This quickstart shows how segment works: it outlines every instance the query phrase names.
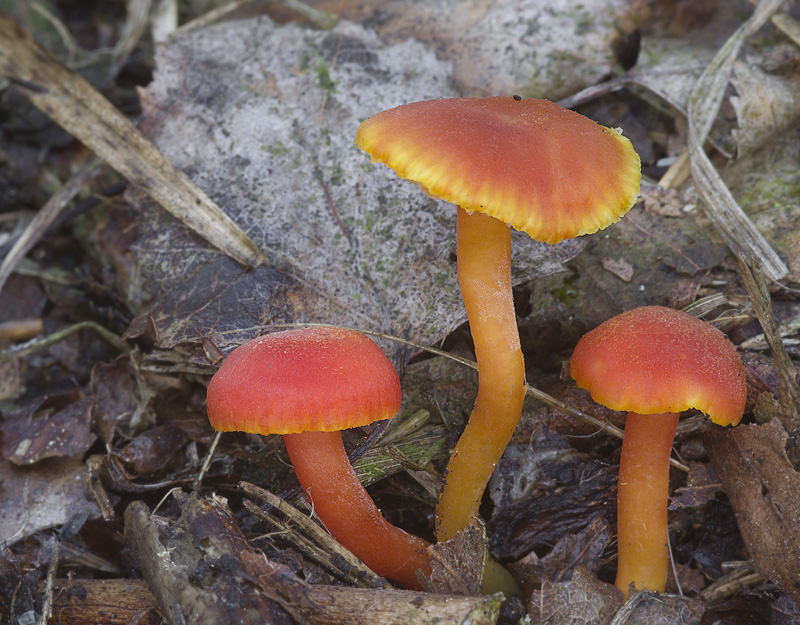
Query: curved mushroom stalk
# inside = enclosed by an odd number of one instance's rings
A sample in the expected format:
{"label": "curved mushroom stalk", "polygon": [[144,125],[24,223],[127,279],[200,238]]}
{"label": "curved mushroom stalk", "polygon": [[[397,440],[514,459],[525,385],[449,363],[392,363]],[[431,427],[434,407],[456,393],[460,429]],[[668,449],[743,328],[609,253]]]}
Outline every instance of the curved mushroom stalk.
{"label": "curved mushroom stalk", "polygon": [[427,552],[427,542],[402,530],[387,522],[354,473],[344,448],[340,432],[308,432],[284,435],[284,443],[302,487],[313,503],[314,511],[334,538],[378,574],[401,583],[408,589],[421,590],[415,571],[420,570],[426,576],[430,575],[430,562]]}
{"label": "curved mushroom stalk", "polygon": [[469,423],[451,458],[437,508],[437,538],[446,540],[475,519],[482,492],[518,421],[524,396],[524,369],[512,299],[510,277],[510,225],[537,240],[552,243],[595,232],[619,220],[634,204],[640,183],[640,160],[629,141],[617,130],[604,128],[587,118],[548,101],[518,97],[454,98],[406,104],[377,114],[360,124],[355,142],[375,160],[392,168],[399,176],[419,184],[428,195],[458,205],[458,275],[475,345],[479,374],[478,398]]}
{"label": "curved mushroom stalk", "polygon": [[341,328],[316,327],[274,333],[246,342],[231,353],[209,383],[207,398],[208,420],[217,431],[241,431],[265,434],[282,434],[300,482],[314,504],[315,511],[334,537],[377,573],[417,590],[421,586],[414,575],[419,568],[427,575],[431,572],[425,542],[402,531],[386,521],[355,475],[343,446],[340,431],[393,417],[401,405],[401,386],[396,370],[377,345],[361,333]]}
{"label": "curved mushroom stalk", "polygon": [[525,395],[524,380],[524,366],[512,297],[510,270],[511,242],[510,228],[502,222],[480,213],[470,214],[458,207],[458,277],[474,343],[479,375],[479,387],[475,406],[463,433],[452,453],[442,485],[436,511],[436,533],[438,541],[448,540],[458,531],[471,523],[477,516],[481,498],[488,480],[511,438],[520,416]]}
{"label": "curved mushroom stalk", "polygon": [[628,597],[630,583],[637,589],[645,589],[663,592],[666,585],[669,561],[667,523],[669,484],[670,455],[680,413],[668,413],[643,415],[630,411],[627,416],[620,463],[618,489],[618,567],[615,585]]}

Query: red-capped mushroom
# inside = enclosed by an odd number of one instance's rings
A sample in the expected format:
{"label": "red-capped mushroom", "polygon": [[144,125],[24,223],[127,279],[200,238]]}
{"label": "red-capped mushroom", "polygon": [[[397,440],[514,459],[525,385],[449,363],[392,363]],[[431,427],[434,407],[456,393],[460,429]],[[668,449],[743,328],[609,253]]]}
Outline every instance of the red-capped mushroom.
{"label": "red-capped mushroom", "polygon": [[409,534],[387,522],[354,473],[344,448],[340,431],[393,417],[400,407],[401,391],[399,379],[393,366],[375,343],[359,332],[331,327],[314,327],[275,333],[249,341],[231,352],[210,382],[207,395],[207,409],[210,423],[217,431],[240,431],[262,434],[282,434],[286,448],[302,487],[312,502],[315,513],[334,537],[377,573],[401,583],[408,588],[421,589],[415,572],[431,573],[426,541]]}
{"label": "red-capped mushroom", "polygon": [[458,205],[457,255],[458,278],[473,338],[479,374],[478,394],[473,413],[450,458],[437,509],[437,539],[447,540],[476,518],[480,500],[492,472],[507,445],[519,419],[524,397],[524,368],[511,291],[510,264],[511,237],[509,225],[547,244],[594,232],[617,221],[635,203],[640,181],[640,160],[627,139],[617,130],[604,128],[585,117],[545,100],[508,97],[443,99],[404,105],[378,114],[361,124],[355,142],[375,160],[389,166],[401,177],[419,183],[428,194]]}
{"label": "red-capped mushroom", "polygon": [[589,391],[595,401],[612,409],[628,412],[623,441],[618,484],[618,565],[616,585],[627,597],[630,584],[637,588],[664,592],[668,571],[667,509],[669,484],[669,459],[680,412],[694,408],[706,413],[715,424],[736,425],[742,417],[746,396],[745,370],[740,358],[731,342],[716,328],[688,314],[672,309],[654,306],[635,309],[612,318],[588,333],[578,342],[571,360],[570,371],[578,386]]}

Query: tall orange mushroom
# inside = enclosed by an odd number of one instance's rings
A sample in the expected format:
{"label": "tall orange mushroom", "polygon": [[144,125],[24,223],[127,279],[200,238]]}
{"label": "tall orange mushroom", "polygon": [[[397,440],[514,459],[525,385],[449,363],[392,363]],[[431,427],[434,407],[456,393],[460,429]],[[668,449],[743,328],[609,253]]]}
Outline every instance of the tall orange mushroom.
{"label": "tall orange mushroom", "polygon": [[510,271],[511,226],[542,242],[553,243],[599,230],[617,221],[634,204],[640,184],[640,161],[628,140],[617,130],[605,128],[583,116],[545,100],[514,97],[462,98],[419,102],[400,106],[368,118],[358,129],[356,143],[376,161],[390,166],[401,177],[418,183],[430,195],[458,205],[457,255],[458,277],[474,343],[479,379],[477,400],[468,423],[450,458],[437,507],[436,532],[438,540],[446,540],[475,519],[483,491],[518,422],[524,397],[524,367],[512,298]]}
{"label": "tall orange mushroom", "polygon": [[589,391],[595,401],[614,410],[628,411],[621,454],[618,487],[618,565],[616,585],[627,597],[630,584],[637,588],[664,592],[668,571],[667,509],[669,485],[669,460],[680,412],[695,408],[707,414],[713,422],[722,425],[736,425],[742,417],[746,396],[745,370],[736,349],[722,333],[712,326],[688,314],[668,308],[654,306],[635,309],[610,319],[585,335],[578,343],[571,359],[570,372],[578,386]]}
{"label": "tall orange mushroom", "polygon": [[415,573],[431,574],[426,542],[387,522],[354,473],[344,448],[340,431],[393,417],[401,405],[400,381],[393,366],[375,343],[359,332],[331,327],[314,327],[270,334],[247,342],[231,352],[210,382],[207,394],[207,409],[210,423],[217,431],[240,431],[262,434],[281,434],[301,485],[313,504],[314,511],[331,534],[375,572],[398,582],[411,589],[421,589]]}

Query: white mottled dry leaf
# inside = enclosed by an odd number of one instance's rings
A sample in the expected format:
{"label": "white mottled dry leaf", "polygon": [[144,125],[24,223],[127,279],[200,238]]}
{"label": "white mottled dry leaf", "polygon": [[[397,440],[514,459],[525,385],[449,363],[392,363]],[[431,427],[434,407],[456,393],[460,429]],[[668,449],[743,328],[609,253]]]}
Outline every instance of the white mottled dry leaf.
{"label": "white mottled dry leaf", "polygon": [[732,83],[738,94],[730,99],[737,116],[738,128],[733,133],[740,157],[753,152],[778,135],[794,126],[800,117],[800,75],[796,72],[784,76],[768,73],[755,60],[749,59],[745,61],[737,61],[734,65]]}
{"label": "white mottled dry leaf", "polygon": [[712,42],[688,42],[682,39],[646,37],[642,41],[640,54],[636,67],[632,72],[633,81],[659,96],[678,110],[686,112],[689,98],[698,78],[713,56],[717,46]]}
{"label": "white mottled dry leaf", "polygon": [[60,63],[38,44],[9,17],[0,14],[0,74],[7,76],[19,85],[34,85],[24,91],[31,102],[135,185],[145,190],[166,209],[231,255],[247,265],[258,265],[263,257],[232,220],[193,185],[183,172],[176,171],[171,163],[143,137],[135,126],[85,80]]}
{"label": "white mottled dry leaf", "polygon": [[[453,88],[450,63],[439,61],[433,51],[411,39],[388,47],[362,27],[342,21],[332,32],[316,31],[294,24],[278,27],[264,17],[256,20],[229,23],[180,37],[159,51],[155,81],[144,95],[145,124],[164,153],[209,193],[243,228],[269,259],[262,267],[246,272],[157,211],[146,211],[138,255],[143,282],[156,299],[151,313],[159,344],[166,347],[208,335],[223,349],[252,337],[262,326],[277,322],[321,321],[387,332],[425,343],[435,342],[465,319],[455,276],[455,207],[434,201],[384,167],[375,165],[353,145],[356,128],[368,116],[409,101],[457,95]],[[583,246],[582,240],[547,246],[515,232],[513,262],[515,282],[556,271]]]}
{"label": "white mottled dry leaf", "polygon": [[477,96],[518,93],[527,96],[556,100],[601,80],[610,73],[617,62],[619,40],[637,27],[647,9],[644,4],[630,0],[552,0],[545,2],[538,0],[374,0],[344,3],[333,0],[323,0],[315,5],[339,13],[345,18],[372,26],[384,42],[395,44],[412,37],[435,49],[439,58],[453,63],[453,81],[465,96]]}
{"label": "white mottled dry leaf", "polygon": [[[471,94],[488,95],[517,91],[526,96],[556,99],[570,94],[587,85],[596,83],[611,72],[617,60],[615,44],[622,35],[620,24],[636,22],[634,3],[623,0],[590,0],[577,3],[572,0],[524,0],[513,2],[493,2],[479,21],[462,30],[455,26],[454,40],[448,50],[454,65],[454,77],[460,87]],[[449,11],[450,16],[459,14],[464,3],[460,0]]]}

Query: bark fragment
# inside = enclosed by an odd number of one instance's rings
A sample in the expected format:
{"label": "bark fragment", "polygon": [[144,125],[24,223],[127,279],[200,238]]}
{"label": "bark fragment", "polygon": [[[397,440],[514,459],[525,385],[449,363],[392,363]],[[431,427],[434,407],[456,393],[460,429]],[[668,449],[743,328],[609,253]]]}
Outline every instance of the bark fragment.
{"label": "bark fragment", "polygon": [[175,522],[152,515],[143,502],[133,502],[125,512],[125,534],[131,549],[164,615],[172,625],[281,624],[299,623],[315,625],[377,625],[394,623],[419,624],[423,623],[489,625],[496,623],[503,601],[501,594],[488,597],[463,597],[407,591],[351,588],[308,584],[296,577],[288,567],[270,562],[260,551],[250,548],[240,531],[224,499],[216,497],[203,500],[180,494],[181,519]]}

